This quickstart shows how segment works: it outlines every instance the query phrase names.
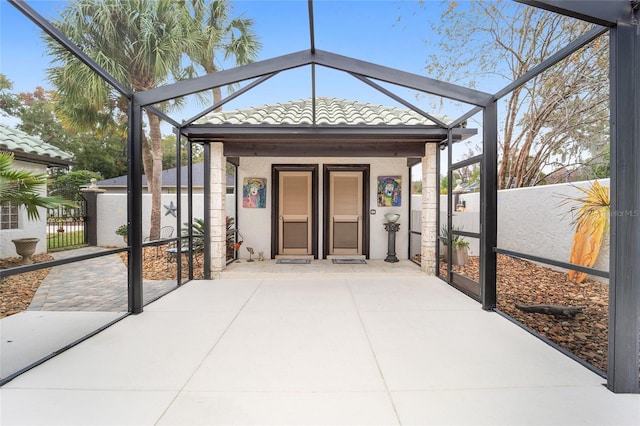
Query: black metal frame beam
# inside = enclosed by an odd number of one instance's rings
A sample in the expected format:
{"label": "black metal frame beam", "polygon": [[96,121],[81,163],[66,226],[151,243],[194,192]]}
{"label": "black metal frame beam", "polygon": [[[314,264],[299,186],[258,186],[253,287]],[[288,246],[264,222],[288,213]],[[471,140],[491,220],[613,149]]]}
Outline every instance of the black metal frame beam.
{"label": "black metal frame beam", "polygon": [[640,136],[640,83],[637,76],[640,65],[640,33],[637,25],[619,24],[611,30],[610,110],[611,132],[610,148],[611,154],[611,205],[609,321],[608,388],[617,393],[640,393],[640,385],[638,380],[640,345],[640,265],[640,221],[638,217],[640,210]]}
{"label": "black metal frame beam", "polygon": [[399,103],[407,107],[415,112],[432,121],[437,125],[443,128],[448,128],[449,126],[447,124],[402,98],[396,95],[390,91],[367,78],[358,74],[350,73],[349,74],[366,84],[389,97]]}
{"label": "black metal frame beam", "polygon": [[204,242],[205,240],[204,249],[204,279],[211,279],[211,231],[210,233],[211,221],[210,215],[211,209],[211,149],[210,144],[204,144],[204,209],[205,209],[203,221],[204,221]]}
{"label": "black metal frame beam", "polygon": [[70,40],[47,20],[32,8],[23,0],[7,0],[11,4],[47,34],[63,46],[77,57],[81,61],[111,85],[124,96],[131,99],[133,92],[122,84],[99,65],[74,43]]}
{"label": "black metal frame beam", "polygon": [[596,39],[609,30],[607,27],[597,26],[570,43],[560,50],[549,57],[519,78],[506,86],[494,95],[495,99],[498,100],[529,81],[569,56],[589,43]]}
{"label": "black metal frame beam", "polygon": [[480,297],[483,309],[490,310],[496,307],[497,299],[496,254],[494,250],[497,244],[497,172],[498,132],[497,103],[495,102],[485,108],[483,114],[483,158],[481,162],[480,217],[480,251],[481,255],[480,274]]}
{"label": "black metal frame beam", "polygon": [[314,21],[313,4],[313,0],[308,0],[308,9],[309,25],[310,47],[310,51],[315,54],[315,34]]}
{"label": "black metal frame beam", "polygon": [[606,26],[613,26],[619,22],[623,22],[630,23],[633,12],[632,0],[608,0],[604,1],[566,0],[514,0],[528,5],[596,24]]}
{"label": "black metal frame beam", "polygon": [[278,73],[273,73],[264,76],[240,89],[235,91],[231,94],[225,98],[202,111],[189,119],[183,121],[183,126],[187,126],[191,124],[195,121],[209,113],[221,107],[232,100],[236,98],[266,81]]}
{"label": "black metal frame beam", "polygon": [[182,81],[148,90],[137,94],[138,100],[143,106],[155,104],[200,92],[216,87],[224,86],[290,69],[311,64],[313,55],[310,51],[306,50],[241,66],[227,70],[222,70],[215,73]]}
{"label": "black metal frame beam", "polygon": [[477,106],[485,106],[493,100],[493,95],[487,93],[446,82],[441,81],[399,70],[321,50],[317,50],[312,57],[313,63],[330,68],[355,74],[385,82],[458,101]]}
{"label": "black metal frame beam", "polygon": [[[181,140],[182,136],[180,126],[174,126],[174,134],[176,138],[175,144],[176,156],[176,162],[177,168],[175,188],[176,194],[176,221],[178,230],[178,234],[180,234],[180,225],[182,222],[182,175],[179,168],[182,163]],[[176,250],[176,271],[177,275],[176,277],[177,285],[181,285],[182,277],[182,262],[181,258],[182,254],[180,249],[181,245],[177,243]]]}
{"label": "black metal frame beam", "polygon": [[136,314],[143,312],[143,287],[142,268],[143,264],[142,243],[142,178],[142,128],[143,124],[142,115],[142,107],[134,101],[129,101],[128,108],[129,127],[128,132],[128,165],[127,182],[128,186],[127,197],[128,204],[127,208],[128,224],[129,264],[128,273],[128,306],[129,312]]}
{"label": "black metal frame beam", "polygon": [[570,270],[587,273],[587,274],[601,277],[609,279],[611,274],[608,272],[595,269],[583,266],[555,260],[542,257],[500,248],[495,248],[494,250],[496,254],[502,254],[513,257],[520,258],[554,266]]}
{"label": "black metal frame beam", "polygon": [[483,111],[483,107],[475,107],[469,111],[453,121],[448,125],[448,128],[455,128],[479,112]]}
{"label": "black metal frame beam", "polygon": [[137,94],[139,103],[144,106],[166,101],[210,89],[274,73],[307,65],[315,64],[412,89],[478,106],[484,106],[493,101],[493,95],[480,91],[391,68],[316,49],[316,51],[306,50],[222,71],[156,88]]}

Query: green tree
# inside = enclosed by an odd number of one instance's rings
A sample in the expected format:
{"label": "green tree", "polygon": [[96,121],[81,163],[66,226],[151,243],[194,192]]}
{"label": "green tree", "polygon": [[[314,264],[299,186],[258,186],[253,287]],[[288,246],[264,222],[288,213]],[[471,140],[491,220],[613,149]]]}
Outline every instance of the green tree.
{"label": "green tree", "polygon": [[[181,73],[182,53],[191,49],[189,36],[176,10],[176,2],[172,0],[75,0],[62,11],[60,18],[52,23],[81,48],[95,61],[119,81],[130,86],[133,91],[145,91],[170,81],[172,77]],[[68,51],[53,41],[48,41],[48,52],[54,59],[55,66],[49,70],[49,78],[60,94],[60,111],[68,121],[82,127],[106,125],[121,117],[126,110],[126,102],[115,90]],[[152,197],[150,237],[156,240],[159,236],[161,217],[162,136],[159,117],[146,109],[149,132],[142,140],[143,166]]]}
{"label": "green tree", "polygon": [[77,201],[81,199],[80,190],[83,185],[89,184],[92,178],[99,180],[102,178],[100,174],[89,170],[73,170],[71,172],[58,176],[50,182],[48,186],[49,194],[68,200],[72,200]]}
{"label": "green tree", "polygon": [[[17,117],[21,121],[15,126],[31,135],[39,137],[43,141],[72,154],[75,168],[83,170],[91,170],[101,174],[105,178],[109,178],[123,175],[127,172],[126,151],[126,134],[116,128],[98,131],[92,130],[81,132],[75,131],[64,126],[56,111],[56,101],[59,97],[56,92],[38,87],[32,92],[12,93],[13,83],[0,73],[0,113]],[[56,176],[61,173],[54,167],[51,172]]]}
{"label": "green tree", "polygon": [[[176,167],[176,152],[175,135],[168,135],[162,139],[164,157],[163,155],[163,170],[171,169]],[[191,144],[193,163],[198,163],[204,161],[204,151],[201,145],[197,144]],[[181,156],[181,166],[185,166],[188,165],[188,156],[187,145],[189,142],[183,138],[180,148]]]}
{"label": "green tree", "polygon": [[24,170],[16,169],[13,163],[14,159],[13,154],[5,152],[0,152],[0,204],[9,203],[16,206],[21,206],[26,209],[29,220],[36,220],[40,217],[38,207],[49,208],[54,208],[60,206],[75,206],[72,202],[66,201],[60,198],[42,195],[42,191],[47,182],[47,175]]}
{"label": "green tree", "polygon": [[16,108],[21,104],[17,96],[10,91],[13,90],[13,82],[8,79],[4,74],[0,73],[0,114],[5,116],[10,115],[15,115]]}
{"label": "green tree", "polygon": [[[240,17],[230,18],[233,12],[232,7],[227,0],[183,0],[181,4],[181,17],[190,38],[195,43],[190,43],[184,51],[194,63],[202,67],[207,74],[211,74],[221,70],[219,57],[220,53],[224,60],[233,59],[236,65],[244,65],[254,61],[261,46],[253,29],[254,23],[252,19]],[[214,104],[222,99],[221,87],[212,88]]]}
{"label": "green tree", "polygon": [[[514,91],[505,100],[504,109],[500,114],[500,124],[498,184],[500,188],[526,186],[537,183],[540,176],[550,169],[582,165],[586,158],[597,155],[607,143],[608,113],[608,40],[606,36],[601,37]],[[433,24],[432,29],[439,35],[426,43],[437,43],[441,51],[429,58],[428,72],[442,79],[474,87],[482,77],[489,82],[511,82],[520,77],[564,46],[591,28],[590,24],[513,2],[485,2],[475,1],[462,3],[451,1],[440,17],[443,24]],[[423,2],[428,9],[430,3]]]}

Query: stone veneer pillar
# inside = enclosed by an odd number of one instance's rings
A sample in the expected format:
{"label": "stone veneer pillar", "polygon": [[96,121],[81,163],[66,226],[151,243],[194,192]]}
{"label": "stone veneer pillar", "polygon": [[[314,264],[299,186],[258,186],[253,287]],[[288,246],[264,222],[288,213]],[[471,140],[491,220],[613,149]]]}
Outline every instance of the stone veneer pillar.
{"label": "stone veneer pillar", "polygon": [[437,198],[439,195],[439,190],[438,177],[436,172],[437,148],[437,144],[433,143],[427,143],[425,149],[425,155],[422,160],[422,209],[421,232],[421,270],[427,274],[434,276],[436,271],[436,260],[437,228],[436,223],[437,213]]}
{"label": "stone veneer pillar", "polygon": [[223,143],[210,143],[210,204],[209,217],[210,221],[211,273],[212,278],[218,278],[220,274],[226,265],[226,160],[223,153]]}

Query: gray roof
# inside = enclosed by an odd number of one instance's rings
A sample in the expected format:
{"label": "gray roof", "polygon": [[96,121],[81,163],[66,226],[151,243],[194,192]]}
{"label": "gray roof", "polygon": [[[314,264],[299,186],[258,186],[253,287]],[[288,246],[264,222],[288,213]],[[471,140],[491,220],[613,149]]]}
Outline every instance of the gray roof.
{"label": "gray roof", "polygon": [[[356,125],[387,126],[436,125],[432,121],[412,110],[372,104],[348,100],[324,97],[316,97],[316,125]],[[211,113],[198,120],[193,124],[260,125],[313,125],[313,105],[312,98],[248,108]],[[443,121],[451,121],[447,117],[433,116]]]}
{"label": "gray roof", "polygon": [[[193,184],[194,187],[202,187],[204,180],[204,163],[200,162],[201,163],[194,163],[192,168]],[[127,187],[127,176],[125,175],[114,178],[98,181],[97,184],[100,187]],[[162,186],[175,187],[177,180],[177,169],[175,168],[162,171]],[[188,166],[183,166],[180,168],[181,182],[181,186],[186,187],[188,183],[187,176]],[[227,186],[234,186],[235,183],[234,176],[227,175]],[[142,177],[142,185],[147,187],[147,180],[145,174]]]}
{"label": "gray roof", "polygon": [[4,150],[13,152],[16,159],[37,163],[51,165],[70,165],[73,155],[62,150],[22,131],[11,127],[0,122],[0,150]]}

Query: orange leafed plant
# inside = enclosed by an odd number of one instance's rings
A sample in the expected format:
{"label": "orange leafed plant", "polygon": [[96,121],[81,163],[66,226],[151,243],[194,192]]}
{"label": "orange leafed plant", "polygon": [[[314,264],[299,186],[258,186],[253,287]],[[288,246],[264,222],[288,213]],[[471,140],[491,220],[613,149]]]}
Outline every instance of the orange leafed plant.
{"label": "orange leafed plant", "polygon": [[[567,197],[567,202],[572,201],[580,204],[571,208],[569,212],[575,212],[576,216],[574,222],[576,226],[569,262],[578,265],[589,267],[593,266],[599,254],[605,231],[608,230],[610,205],[609,188],[602,186],[596,181],[587,189],[576,187],[583,193],[585,197],[575,198]],[[581,283],[586,277],[586,273],[570,270],[567,275],[572,282]]]}

